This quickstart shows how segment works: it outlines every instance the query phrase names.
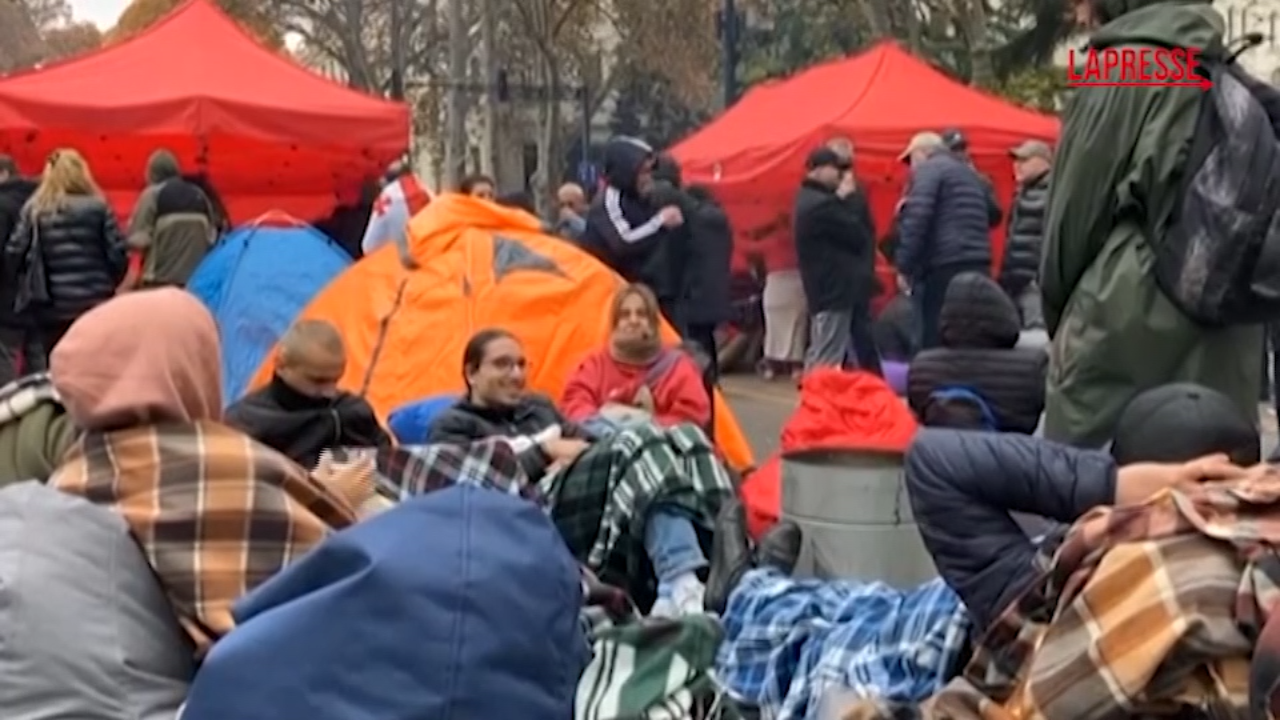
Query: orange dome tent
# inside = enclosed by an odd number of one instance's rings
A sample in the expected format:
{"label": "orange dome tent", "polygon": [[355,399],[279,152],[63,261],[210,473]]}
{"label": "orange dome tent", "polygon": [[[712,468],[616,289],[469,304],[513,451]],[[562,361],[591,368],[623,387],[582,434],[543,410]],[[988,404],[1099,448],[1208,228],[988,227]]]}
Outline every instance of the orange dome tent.
{"label": "orange dome tent", "polygon": [[[605,310],[623,281],[590,255],[563,240],[543,233],[538,220],[525,212],[452,193],[435,198],[409,225],[409,251],[419,267],[406,270],[394,246],[387,245],[356,263],[325,288],[302,313],[300,318],[324,319],[334,323],[346,337],[349,359],[342,386],[365,395],[383,420],[399,405],[427,396],[463,390],[461,362],[463,347],[473,333],[485,327],[501,327],[514,333],[523,343],[530,360],[529,386],[556,399],[582,357],[605,344],[609,329]],[[754,464],[749,445],[723,398],[716,396],[716,438],[730,465],[739,471]],[[270,359],[257,373],[253,386],[261,386],[271,375]],[[664,324],[663,335],[674,343],[679,336]]]}

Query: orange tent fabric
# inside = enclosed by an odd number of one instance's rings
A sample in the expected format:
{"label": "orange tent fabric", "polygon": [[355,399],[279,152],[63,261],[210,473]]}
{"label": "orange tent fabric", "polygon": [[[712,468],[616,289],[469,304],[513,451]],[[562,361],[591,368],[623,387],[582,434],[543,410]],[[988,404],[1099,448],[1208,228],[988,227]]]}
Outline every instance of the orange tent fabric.
{"label": "orange tent fabric", "polygon": [[0,152],[13,156],[25,172],[37,174],[51,150],[65,145],[82,151],[118,212],[127,213],[144,183],[145,162],[152,151],[163,146],[177,153],[186,172],[207,172],[236,223],[245,222],[275,208],[303,218],[324,217],[339,201],[355,200],[363,180],[377,176],[409,146],[409,116],[407,106],[368,96],[321,77],[257,43],[208,0],[192,0],[139,35],[113,47],[0,79]]}
{"label": "orange tent fabric", "polygon": [[[966,134],[976,166],[994,181],[999,199],[1007,204],[1015,190],[1008,150],[1028,137],[1054,143],[1060,127],[1056,118],[1021,108],[954,80],[888,40],[855,56],[820,65],[787,79],[757,86],[725,113],[678,144],[673,150],[688,182],[708,183],[729,212],[737,235],[735,263],[744,267],[747,252],[767,254],[774,243],[791,243],[789,214],[808,151],[835,137],[849,138],[855,145],[857,173],[862,180],[880,233],[887,232],[908,171],[897,158],[915,132],[958,128]],[[1003,242],[1003,228],[996,232],[997,258]],[[886,265],[883,279],[893,280]]]}
{"label": "orange tent fabric", "polygon": [[[405,269],[394,246],[388,244],[356,263],[318,295],[299,317],[329,320],[341,330],[348,346],[349,361],[342,384],[351,391],[363,392],[382,418],[404,403],[436,394],[463,392],[462,355],[465,343],[478,329],[504,327],[521,339],[530,362],[528,383],[532,389],[558,399],[568,378],[584,356],[604,345],[609,332],[606,308],[623,281],[594,258],[564,240],[542,233],[538,219],[524,212],[458,194],[438,195],[409,225],[409,251],[419,268]],[[716,396],[716,438],[730,465],[740,471],[754,464],[749,445],[723,398]],[[270,360],[258,372],[254,385],[259,387],[271,377]],[[680,338],[668,325],[662,333],[672,343]]]}
{"label": "orange tent fabric", "polygon": [[782,429],[781,452],[773,456],[758,470],[746,478],[740,489],[751,536],[758,538],[779,519],[781,506],[781,457],[788,452],[827,448],[904,453],[918,430],[918,424],[912,412],[883,379],[865,372],[818,369],[806,375],[802,384],[799,405]]}

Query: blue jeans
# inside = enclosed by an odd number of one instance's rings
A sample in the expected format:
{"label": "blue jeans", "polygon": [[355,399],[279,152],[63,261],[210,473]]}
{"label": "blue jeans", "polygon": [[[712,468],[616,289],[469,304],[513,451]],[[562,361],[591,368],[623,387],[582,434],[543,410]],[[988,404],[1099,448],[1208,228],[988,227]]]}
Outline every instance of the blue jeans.
{"label": "blue jeans", "polygon": [[651,511],[645,529],[644,546],[653,566],[659,584],[667,584],[687,573],[693,572],[707,565],[707,561],[699,543],[696,531],[690,519],[679,509],[658,506]]}

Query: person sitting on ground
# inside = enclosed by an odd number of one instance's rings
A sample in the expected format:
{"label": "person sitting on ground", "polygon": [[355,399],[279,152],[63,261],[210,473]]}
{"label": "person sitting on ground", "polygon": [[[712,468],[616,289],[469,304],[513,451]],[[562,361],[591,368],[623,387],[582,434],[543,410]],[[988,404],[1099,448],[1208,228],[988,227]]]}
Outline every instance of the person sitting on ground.
{"label": "person sitting on ground", "polygon": [[[940,573],[963,600],[981,633],[1039,576],[1034,561],[1038,547],[1010,513],[1029,513],[1068,525],[1095,506],[1137,504],[1163,488],[1202,481],[1234,479],[1261,458],[1260,438],[1253,425],[1222,392],[1187,383],[1160,386],[1136,396],[1123,410],[1110,451],[1078,449],[1037,438],[1014,435],[923,429],[905,455],[905,478],[920,531]],[[1063,526],[1051,526],[1043,542],[1060,542]]]}
{"label": "person sitting on ground", "polygon": [[873,322],[873,334],[875,335],[877,347],[884,361],[900,363],[909,363],[916,355],[919,350],[918,335],[914,306],[909,295],[898,291]]}
{"label": "person sitting on ground", "polygon": [[183,178],[177,158],[171,151],[161,149],[154,152],[149,159],[146,172],[148,185],[136,202],[129,225],[129,245],[132,250],[143,254],[141,286],[145,288],[167,286],[184,287],[217,238],[219,220],[209,198],[199,186]]}
{"label": "person sitting on ground", "polygon": [[226,422],[262,443],[279,451],[307,469],[314,467],[324,450],[345,447],[385,447],[391,444],[390,437],[378,423],[374,410],[364,398],[340,390],[337,386],[346,368],[346,349],[340,333],[331,323],[323,320],[301,320],[293,325],[281,339],[274,374],[269,384],[239,400],[226,411]]}
{"label": "person sitting on ground", "polygon": [[[324,478],[314,477],[282,455],[222,423],[218,329],[209,311],[191,294],[173,287],[122,294],[79,317],[52,353],[50,377],[71,419],[84,433],[49,479],[49,486],[117,512],[130,527],[164,589],[174,612],[194,643],[198,658],[235,625],[231,606],[245,594],[320,543],[330,532],[356,523],[355,505],[365,498],[341,494],[338,488],[351,488],[345,469]],[[367,476],[371,468],[350,466],[353,474]]]}
{"label": "person sitting on ground", "polygon": [[523,347],[511,333],[501,329],[483,329],[467,342],[461,363],[467,396],[435,418],[426,437],[427,444],[462,444],[502,437],[518,450],[525,473],[543,489],[551,515],[574,556],[604,582],[626,589],[639,608],[652,607],[651,614],[669,616],[701,612],[705,588],[699,576],[708,569],[698,531],[709,534],[720,504],[734,493],[732,481],[703,430],[689,423],[663,429],[651,423],[623,429],[608,438],[594,441],[579,425],[564,417],[548,399],[526,392],[526,359]]}
{"label": "person sitting on ground", "polygon": [[700,371],[688,354],[677,348],[664,346],[660,334],[661,315],[656,297],[645,285],[631,283],[615,294],[610,314],[612,330],[609,345],[585,358],[569,379],[559,405],[570,420],[594,427],[624,426],[640,422],[656,422],[664,427],[686,422],[706,428],[711,419],[711,400],[703,384]]}
{"label": "person sitting on ground", "polygon": [[908,379],[908,404],[926,426],[993,430],[1031,434],[1036,430],[1045,400],[1044,389],[1048,357],[1042,349],[1016,348],[1022,323],[1016,306],[995,281],[980,273],[964,273],[955,277],[947,289],[938,325],[941,346],[921,351],[910,363]]}
{"label": "person sitting on ground", "polygon": [[458,192],[481,199],[494,201],[496,193],[496,183],[487,175],[476,173],[464,177],[459,185]]}
{"label": "person sitting on ground", "polygon": [[61,402],[47,373],[36,373],[19,378],[0,388],[0,487],[27,479],[47,480],[69,448],[73,445],[79,434]]}

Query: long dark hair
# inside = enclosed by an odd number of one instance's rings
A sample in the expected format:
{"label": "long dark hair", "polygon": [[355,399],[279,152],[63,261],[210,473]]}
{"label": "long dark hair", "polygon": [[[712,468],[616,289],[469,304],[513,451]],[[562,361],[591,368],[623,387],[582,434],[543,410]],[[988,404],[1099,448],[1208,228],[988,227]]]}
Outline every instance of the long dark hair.
{"label": "long dark hair", "polygon": [[477,370],[483,362],[489,345],[496,340],[505,339],[516,339],[513,333],[501,328],[486,328],[475,333],[468,341],[464,348],[462,363],[462,372],[463,380],[469,396],[472,388],[468,377],[469,373]]}

